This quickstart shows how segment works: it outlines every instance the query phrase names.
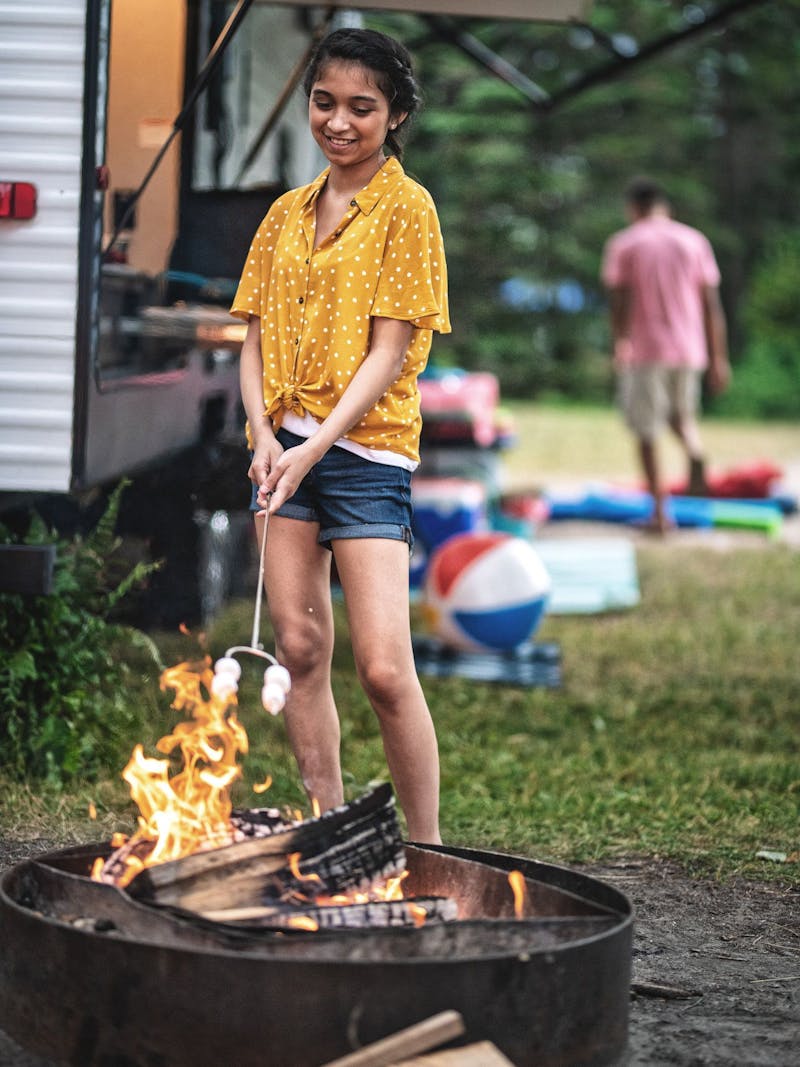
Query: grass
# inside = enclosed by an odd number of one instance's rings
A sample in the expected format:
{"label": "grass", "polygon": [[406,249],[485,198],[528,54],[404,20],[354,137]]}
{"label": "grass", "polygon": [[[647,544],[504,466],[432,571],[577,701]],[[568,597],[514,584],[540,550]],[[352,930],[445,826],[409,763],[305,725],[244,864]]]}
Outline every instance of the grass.
{"label": "grass", "polygon": [[[776,864],[756,858],[760,850],[800,853],[800,673],[797,668],[797,636],[800,631],[800,569],[797,550],[764,539],[763,545],[726,551],[667,544],[644,545],[637,551],[642,603],[630,611],[607,615],[546,617],[537,637],[561,645],[564,684],[558,690],[526,689],[446,679],[422,678],[438,731],[441,753],[443,834],[448,842],[509,851],[569,864],[635,855],[676,859],[692,871],[722,878],[740,875],[800,884],[800,862]],[[562,409],[519,409],[520,444],[508,463],[513,479],[533,470],[580,478],[600,471],[624,477],[627,440],[608,413]],[[133,815],[115,768],[105,781],[78,786],[71,795],[39,793],[36,787],[0,783],[0,827],[6,836],[63,840],[98,840],[115,828],[131,829]],[[260,713],[258,669],[246,670],[240,695],[241,712],[252,746],[233,800],[242,804],[280,803],[307,808],[280,721]],[[342,715],[344,768],[350,797],[387,774],[374,718],[355,680],[342,617],[333,680]],[[787,427],[731,428],[707,424],[706,439],[721,464],[758,456],[787,463],[797,458],[800,446]],[[205,639],[214,656],[251,633],[252,602],[233,602]],[[196,649],[196,641],[178,634],[157,637],[165,663],[176,662]],[[175,720],[164,695],[163,718],[144,741],[148,750]],[[251,787],[271,774],[275,782],[266,797],[254,797]],[[95,824],[85,814],[91,799],[100,813]],[[558,466],[546,449],[561,440]],[[748,451],[740,442],[750,433]]]}
{"label": "grass", "polygon": [[[519,444],[509,452],[504,465],[511,485],[540,485],[554,479],[571,481],[639,478],[632,441],[618,414],[612,409],[522,404],[513,402],[507,405],[513,416]],[[795,423],[769,423],[714,419],[704,420],[701,429],[711,471],[756,460],[767,460],[778,465],[800,464],[800,431]],[[670,479],[685,477],[684,461],[677,443],[669,436],[659,444],[665,475]]]}

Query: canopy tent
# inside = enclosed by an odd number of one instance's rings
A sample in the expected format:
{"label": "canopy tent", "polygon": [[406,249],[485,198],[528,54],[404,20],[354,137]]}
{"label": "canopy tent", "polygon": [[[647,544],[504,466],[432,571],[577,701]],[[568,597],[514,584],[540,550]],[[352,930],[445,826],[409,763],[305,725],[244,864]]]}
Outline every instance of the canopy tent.
{"label": "canopy tent", "polygon": [[[585,18],[591,6],[591,0],[493,0],[488,11],[486,0],[366,0],[366,2],[337,2],[327,7],[350,9],[376,9],[439,15],[451,15],[493,19],[504,18],[558,22]],[[289,6],[320,6],[318,0],[280,0]]]}

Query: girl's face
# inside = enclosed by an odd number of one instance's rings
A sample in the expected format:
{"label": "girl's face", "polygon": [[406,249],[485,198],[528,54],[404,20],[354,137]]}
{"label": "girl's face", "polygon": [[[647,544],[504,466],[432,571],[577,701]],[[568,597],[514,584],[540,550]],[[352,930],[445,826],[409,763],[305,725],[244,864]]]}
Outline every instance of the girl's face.
{"label": "girl's face", "polygon": [[331,165],[341,167],[354,167],[371,162],[378,166],[383,158],[382,148],[390,125],[400,123],[405,115],[390,115],[389,103],[379,87],[372,71],[357,63],[332,60],[325,64],[312,88],[309,99],[309,121],[312,134]]}

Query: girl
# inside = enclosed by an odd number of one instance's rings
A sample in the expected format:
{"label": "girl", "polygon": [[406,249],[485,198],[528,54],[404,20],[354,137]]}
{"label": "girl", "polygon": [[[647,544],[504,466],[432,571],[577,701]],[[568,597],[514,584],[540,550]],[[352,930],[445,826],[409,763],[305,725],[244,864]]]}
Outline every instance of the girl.
{"label": "girl", "polygon": [[[278,657],[294,680],[284,719],[306,791],[324,810],[343,802],[339,722],[330,681],[334,634],[330,587],[332,557],[343,589],[357,674],[378,718],[387,762],[412,841],[438,843],[439,770],[435,730],[415,670],[410,637],[408,576],[411,535],[410,478],[418,462],[420,421],[417,377],[426,364],[433,332],[449,332],[445,263],[439,221],[430,195],[402,171],[400,137],[420,103],[409,55],[400,43],[376,31],[343,28],[328,35],[315,51],[304,80],[311,132],[330,164],[313,183],[282,195],[273,205],[255,235],[231,311],[249,322],[241,357],[241,388],[252,455],[249,477],[254,486],[254,510],[269,508],[269,525],[264,578]],[[260,543],[264,511],[254,519]]]}

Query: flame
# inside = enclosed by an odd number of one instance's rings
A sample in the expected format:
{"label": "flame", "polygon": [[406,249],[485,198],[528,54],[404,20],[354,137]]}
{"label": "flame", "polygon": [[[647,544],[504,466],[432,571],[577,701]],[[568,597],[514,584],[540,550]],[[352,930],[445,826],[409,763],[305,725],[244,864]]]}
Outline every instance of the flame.
{"label": "flame", "polygon": [[321,884],[322,882],[321,878],[316,873],[304,874],[300,871],[299,865],[301,857],[301,853],[297,852],[288,855],[287,860],[289,868],[293,876],[300,881],[312,881]]}
{"label": "flame", "polygon": [[273,781],[272,776],[268,775],[262,783],[253,784],[252,788],[253,792],[259,794],[268,790],[271,786]]}
{"label": "flame", "polygon": [[97,809],[95,803],[91,800],[88,805],[88,815],[91,820],[97,820]]}
{"label": "flame", "polygon": [[321,806],[319,801],[316,797],[312,797],[311,803],[312,807],[312,812],[315,818],[320,817],[321,813]]}
{"label": "flame", "polygon": [[[184,662],[161,673],[160,688],[174,690],[173,708],[191,715],[158,741],[156,748],[165,758],[147,757],[141,744],[136,745],[122,775],[139,810],[137,831],[131,836],[116,832],[110,841],[114,850],[109,860],[99,856],[92,866],[91,878],[126,887],[144,868],[229,844],[232,840],[230,788],[241,775],[238,758],[248,753],[248,737],[236,715],[236,689],[212,685],[215,676],[208,655],[199,666]],[[408,871],[373,882],[367,887],[334,894],[319,893],[325,887],[318,873],[304,874],[300,868],[302,853],[296,852],[285,857],[291,873],[298,882],[316,885],[304,895],[295,887],[288,891],[285,898],[308,902],[320,907],[404,900],[402,885]],[[289,926],[315,932],[320,924],[308,915],[291,917]],[[418,927],[426,921],[427,910],[412,900],[407,902],[409,915]],[[269,775],[263,783],[252,786],[256,793],[267,790],[273,782]],[[321,804],[312,797],[313,816],[320,816]],[[296,822],[304,820],[303,812],[295,811]]]}
{"label": "flame", "polygon": [[305,916],[294,916],[287,920],[287,925],[296,929],[302,929],[311,932],[315,932],[319,930],[319,924],[312,918]]}
{"label": "flame", "polygon": [[427,916],[427,910],[421,905],[410,902],[408,906],[409,912],[414,922],[415,926],[420,927],[426,922]]}
{"label": "flame", "polygon": [[526,885],[524,877],[520,871],[514,870],[509,873],[508,878],[514,897],[514,912],[517,919],[523,918],[526,912],[526,907],[528,898]]}
{"label": "flame", "polygon": [[137,744],[122,775],[140,812],[137,832],[125,843],[124,872],[115,878],[116,884],[126,886],[143,867],[188,856],[201,848],[211,848],[230,843],[231,786],[242,774],[236,758],[248,752],[248,736],[237,718],[235,693],[213,694],[211,687],[213,676],[210,658],[206,656],[200,670],[186,662],[166,670],[161,675],[161,689],[174,689],[173,709],[190,711],[191,719],[177,725],[172,733],[161,738],[155,747],[166,756],[179,756],[182,766],[172,774],[174,760],[146,757],[141,744]]}
{"label": "flame", "polygon": [[[405,899],[401,883],[409,876],[409,870],[404,870],[398,874],[381,880],[375,880],[367,888],[354,888],[334,894],[317,894],[313,899],[314,904],[321,907],[334,906],[342,906],[375,902],[400,901]],[[418,926],[427,916],[427,912],[422,908],[422,918],[418,923],[416,913],[412,913]],[[410,904],[410,910],[421,906]],[[292,867],[290,861],[290,868],[296,873]]]}

